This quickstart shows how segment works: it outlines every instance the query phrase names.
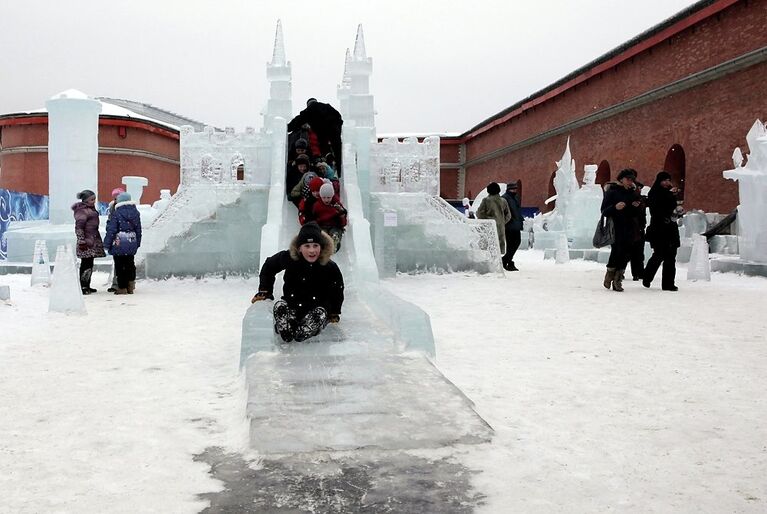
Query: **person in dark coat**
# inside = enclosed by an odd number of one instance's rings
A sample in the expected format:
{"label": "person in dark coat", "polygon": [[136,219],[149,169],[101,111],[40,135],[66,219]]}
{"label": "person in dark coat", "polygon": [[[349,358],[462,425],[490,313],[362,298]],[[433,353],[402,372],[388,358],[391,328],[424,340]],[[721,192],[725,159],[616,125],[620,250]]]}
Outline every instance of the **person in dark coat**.
{"label": "person in dark coat", "polygon": [[[111,197],[112,195],[112,200],[108,206],[107,225],[114,214],[115,206],[117,202],[117,198],[120,194],[126,191],[122,188],[119,187],[112,190]],[[114,293],[118,288],[117,278],[117,274],[113,272],[112,282],[111,286],[106,291]],[[114,262],[114,256],[113,259]]]}
{"label": "person in dark coat", "polygon": [[105,257],[102,239],[99,232],[99,214],[95,207],[96,197],[95,192],[86,189],[76,195],[80,201],[72,205],[75,224],[75,233],[77,240],[76,256],[81,259],[80,266],[80,281],[82,293],[87,295],[98,291],[90,287],[94,262],[94,258]]}
{"label": "person in dark coat", "polygon": [[625,269],[630,259],[632,247],[641,239],[640,219],[645,208],[641,200],[637,199],[635,192],[635,182],[636,172],[629,168],[620,171],[617,178],[617,183],[608,183],[605,187],[605,193],[601,208],[602,214],[612,219],[615,236],[615,240],[611,247],[611,251],[603,284],[606,288],[621,292]]}
{"label": "person in dark coat", "polygon": [[493,219],[496,224],[497,233],[499,240],[500,251],[505,254],[506,250],[505,225],[511,220],[511,215],[509,207],[505,200],[500,195],[500,187],[497,183],[493,182],[487,186],[486,190],[488,194],[481,202],[479,207],[476,212],[478,219]]}
{"label": "person in dark coat", "polygon": [[327,103],[318,102],[315,98],[308,98],[307,107],[289,122],[287,129],[289,133],[300,131],[303,125],[308,123],[313,131],[317,134],[322,154],[332,151],[337,163],[336,170],[340,176],[342,155],[341,150],[341,136],[343,120],[339,112]]}
{"label": "person in dark coat", "polygon": [[274,299],[273,290],[276,275],[285,270],[282,298],[275,303],[273,308],[275,331],[285,342],[302,341],[317,335],[330,323],[340,322],[341,309],[344,299],[344,282],[340,269],[331,259],[334,249],[333,240],[314,222],[309,222],[303,226],[291,243],[289,249],[277,253],[266,259],[260,271],[259,292],[252,298],[252,303]]}
{"label": "person in dark coat", "polygon": [[518,271],[514,263],[514,256],[520,245],[521,239],[521,232],[523,228],[523,221],[520,200],[518,196],[518,184],[515,182],[508,182],[506,188],[506,192],[501,196],[508,204],[511,215],[511,220],[505,226],[506,252],[502,259],[504,269],[511,271]]}
{"label": "person in dark coat", "polygon": [[129,193],[123,192],[118,195],[115,210],[107,224],[104,247],[114,257],[118,286],[114,294],[133,294],[135,289],[136,271],[134,259],[141,244],[142,230],[140,215],[138,210]]}
{"label": "person in dark coat", "polygon": [[663,265],[662,276],[662,290],[677,292],[678,288],[675,284],[675,261],[677,250],[680,245],[680,237],[676,218],[678,202],[677,197],[678,189],[674,187],[669,172],[661,171],[657,175],[648,195],[648,202],[651,218],[646,237],[653,249],[653,253],[647,263],[643,279],[643,286],[649,288],[659,267]]}

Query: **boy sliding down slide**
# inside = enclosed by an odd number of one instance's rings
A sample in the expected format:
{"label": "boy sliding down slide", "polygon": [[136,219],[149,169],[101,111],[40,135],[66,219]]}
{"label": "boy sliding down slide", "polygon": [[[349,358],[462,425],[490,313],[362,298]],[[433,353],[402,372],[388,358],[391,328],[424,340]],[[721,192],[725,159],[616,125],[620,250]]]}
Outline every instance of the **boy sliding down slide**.
{"label": "boy sliding down slide", "polygon": [[309,222],[301,228],[298,234],[291,243],[289,250],[283,250],[266,259],[260,271],[259,292],[252,298],[252,303],[265,300],[273,300],[273,288],[276,275],[285,270],[282,298],[274,303],[273,311],[274,315],[275,331],[285,342],[302,341],[317,335],[330,323],[339,323],[344,296],[344,282],[339,268],[330,258],[334,251],[334,240],[321,230],[315,222]]}

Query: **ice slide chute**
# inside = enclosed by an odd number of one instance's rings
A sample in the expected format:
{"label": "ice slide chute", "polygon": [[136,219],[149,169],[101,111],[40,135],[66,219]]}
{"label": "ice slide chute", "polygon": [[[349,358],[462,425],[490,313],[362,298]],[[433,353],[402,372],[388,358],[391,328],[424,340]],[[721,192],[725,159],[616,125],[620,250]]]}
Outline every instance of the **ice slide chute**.
{"label": "ice slide chute", "polygon": [[[434,448],[459,443],[476,443],[489,441],[493,430],[472,408],[473,403],[433,365],[434,343],[428,314],[381,287],[371,245],[369,221],[363,215],[362,195],[358,184],[353,147],[344,144],[343,197],[349,213],[349,222],[340,253],[333,257],[345,275],[346,297],[340,324],[328,326],[319,336],[302,343],[282,343],[273,331],[272,302],[258,302],[249,308],[243,321],[241,363],[247,376],[248,392],[247,414],[249,419],[251,446],[263,454],[277,454],[365,448],[390,449]],[[288,204],[284,190],[284,165],[280,170],[274,165],[267,220],[262,230],[261,260],[285,247],[298,230],[295,212]],[[279,276],[275,287],[276,297],[282,288]]]}

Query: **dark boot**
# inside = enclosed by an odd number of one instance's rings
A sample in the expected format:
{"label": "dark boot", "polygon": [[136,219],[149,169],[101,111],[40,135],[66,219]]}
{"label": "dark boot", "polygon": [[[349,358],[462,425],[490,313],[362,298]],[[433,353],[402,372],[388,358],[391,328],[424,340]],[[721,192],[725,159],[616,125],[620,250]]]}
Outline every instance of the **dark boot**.
{"label": "dark boot", "polygon": [[605,288],[610,289],[613,283],[616,273],[616,270],[613,268],[607,268],[603,284]]}
{"label": "dark boot", "polygon": [[622,292],[624,291],[622,284],[624,277],[625,270],[624,269],[620,270],[616,270],[612,284],[613,291]]}
{"label": "dark boot", "polygon": [[275,303],[273,311],[274,316],[275,332],[286,342],[290,342],[294,339],[295,323],[295,312],[289,307],[285,301],[280,300]]}
{"label": "dark boot", "polygon": [[519,271],[514,262],[513,261],[509,261],[507,270],[510,271]]}
{"label": "dark boot", "polygon": [[98,291],[94,290],[90,286],[92,275],[92,267],[82,271],[80,275],[80,279],[82,294],[87,295]]}
{"label": "dark boot", "polygon": [[134,294],[135,288],[135,281],[129,281],[128,284],[127,290],[128,294]]}
{"label": "dark boot", "polygon": [[129,294],[127,288],[117,288],[114,292],[115,295],[124,295]]}
{"label": "dark boot", "polygon": [[317,335],[327,326],[328,322],[327,314],[324,308],[318,307],[306,314],[299,322],[295,332],[295,340],[299,342],[310,338]]}

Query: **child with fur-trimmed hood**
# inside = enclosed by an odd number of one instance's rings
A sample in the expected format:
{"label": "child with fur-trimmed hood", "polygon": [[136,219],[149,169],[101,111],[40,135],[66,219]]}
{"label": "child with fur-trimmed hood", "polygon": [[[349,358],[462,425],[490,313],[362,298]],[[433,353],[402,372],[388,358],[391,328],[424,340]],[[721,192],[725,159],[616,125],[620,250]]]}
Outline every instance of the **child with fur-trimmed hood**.
{"label": "child with fur-trimmed hood", "polygon": [[259,292],[253,297],[252,302],[274,299],[273,290],[276,274],[285,270],[282,297],[273,306],[275,330],[285,342],[302,341],[317,335],[330,323],[339,323],[344,296],[344,286],[343,277],[336,263],[331,260],[334,249],[333,239],[328,235],[314,222],[309,222],[303,226],[291,243],[289,250],[284,250],[266,259],[260,271]]}

